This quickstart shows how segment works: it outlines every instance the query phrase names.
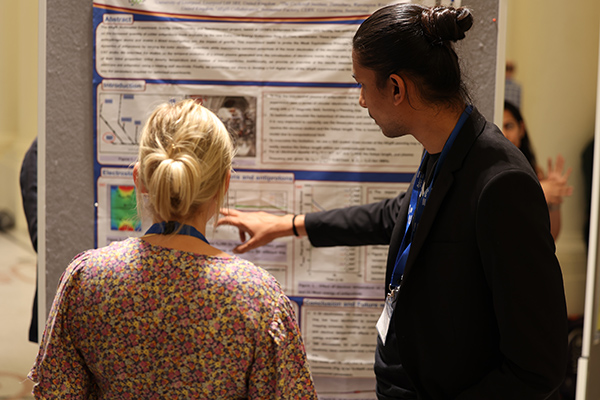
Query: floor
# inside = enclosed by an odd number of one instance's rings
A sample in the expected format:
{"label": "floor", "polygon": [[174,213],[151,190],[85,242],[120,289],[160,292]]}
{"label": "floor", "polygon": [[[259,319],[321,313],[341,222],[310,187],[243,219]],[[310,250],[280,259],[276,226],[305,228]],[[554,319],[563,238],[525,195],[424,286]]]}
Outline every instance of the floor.
{"label": "floor", "polygon": [[9,232],[0,232],[0,322],[0,346],[0,400],[32,399],[31,392],[32,384],[26,377],[37,353],[37,345],[28,341],[28,332],[31,315],[31,309],[35,287],[36,265],[36,255],[30,243],[27,233],[13,230]]}

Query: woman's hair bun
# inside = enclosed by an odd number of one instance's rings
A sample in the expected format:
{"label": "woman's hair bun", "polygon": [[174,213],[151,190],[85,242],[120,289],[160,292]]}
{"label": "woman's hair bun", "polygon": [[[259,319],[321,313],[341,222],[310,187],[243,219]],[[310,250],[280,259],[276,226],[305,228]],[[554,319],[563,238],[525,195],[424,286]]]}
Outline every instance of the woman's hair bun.
{"label": "woman's hair bun", "polygon": [[216,203],[216,209],[221,206],[227,187],[226,183],[230,172],[234,153],[233,143],[228,131],[216,115],[193,99],[188,99],[173,103],[169,102],[159,105],[152,113],[145,125],[140,139],[139,160],[139,172],[140,182],[147,191],[148,207],[153,214],[153,218],[163,221],[184,221],[192,217],[202,207]]}
{"label": "woman's hair bun", "polygon": [[436,45],[440,45],[448,41],[454,42],[465,38],[465,32],[469,30],[473,24],[473,17],[469,9],[463,7],[459,8],[439,6],[425,9],[421,12],[421,22],[425,36],[429,39],[432,44]]}

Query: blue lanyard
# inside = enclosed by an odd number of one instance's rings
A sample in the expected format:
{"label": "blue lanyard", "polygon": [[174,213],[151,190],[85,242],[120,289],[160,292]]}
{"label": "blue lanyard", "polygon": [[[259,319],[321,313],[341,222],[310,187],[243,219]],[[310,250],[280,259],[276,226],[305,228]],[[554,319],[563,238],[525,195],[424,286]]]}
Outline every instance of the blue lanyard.
{"label": "blue lanyard", "polygon": [[[203,241],[208,244],[210,244],[204,235],[195,228],[189,225],[181,224],[179,222],[173,221],[166,222],[162,222],[153,224],[146,232],[146,234],[170,234],[175,232],[180,235],[185,235],[195,237]],[[181,228],[178,232],[177,230],[181,227]]]}
{"label": "blue lanyard", "polygon": [[423,163],[428,153],[425,151],[418,170],[412,190],[410,200],[405,231],[401,245],[399,249],[391,279],[390,286],[390,290],[397,288],[400,284],[405,268],[413,238],[422,214],[431,191],[436,177],[459,132],[473,110],[473,105],[468,105],[462,114],[446,142],[437,163],[429,186],[424,191],[425,175],[423,169]]}

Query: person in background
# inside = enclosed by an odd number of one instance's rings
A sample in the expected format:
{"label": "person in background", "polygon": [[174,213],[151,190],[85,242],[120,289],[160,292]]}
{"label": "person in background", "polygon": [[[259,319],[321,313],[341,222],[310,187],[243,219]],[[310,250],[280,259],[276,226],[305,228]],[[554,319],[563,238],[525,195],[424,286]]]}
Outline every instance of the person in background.
{"label": "person in background", "polygon": [[[20,174],[20,186],[22,198],[22,203],[26,219],[31,242],[35,252],[37,253],[37,239],[38,235],[37,228],[37,136],[27,151],[22,162]],[[30,342],[38,343],[38,312],[37,273],[37,265],[36,268],[36,285],[32,309],[32,315],[28,334],[28,338]]]}
{"label": "person in background", "polygon": [[574,188],[568,184],[568,179],[572,171],[572,167],[564,171],[564,158],[559,154],[556,158],[555,162],[550,158],[548,158],[547,173],[538,165],[532,145],[528,135],[524,120],[518,107],[508,101],[505,100],[502,132],[514,145],[518,147],[525,156],[536,173],[544,192],[549,211],[551,226],[551,232],[555,241],[558,238],[561,227],[561,212],[560,208],[565,196],[571,196]]}
{"label": "person in background", "polygon": [[132,238],[77,255],[62,276],[45,329],[38,355],[29,377],[35,383],[33,391],[36,398],[151,399],[190,399],[194,398],[237,399],[317,399],[298,326],[290,302],[273,276],[255,265],[213,247],[204,236],[207,222],[221,205],[229,184],[234,147],[227,130],[214,114],[193,100],[160,105],[151,115],[142,132],[138,160],[133,171],[140,206],[148,212],[154,223],[142,238]]}
{"label": "person in background", "polygon": [[497,399],[526,400],[558,398],[557,390],[564,378],[567,362],[567,316],[562,276],[550,230],[547,206],[539,181],[522,153],[471,104],[461,78],[460,63],[452,43],[464,38],[474,21],[469,9],[401,3],[382,7],[365,20],[356,33],[352,45],[353,74],[360,87],[359,104],[366,108],[385,136],[392,138],[412,135],[426,150],[408,191],[377,203],[299,215],[279,216],[262,212],[248,213],[224,209],[219,223],[237,227],[243,242],[234,251],[245,252],[283,236],[307,236],[313,246],[389,245],[385,286],[387,297],[379,322],[375,358],[377,399],[466,400]]}
{"label": "person in background", "polygon": [[583,176],[585,207],[587,218],[585,218],[583,229],[583,235],[586,246],[586,248],[589,248],[589,241],[590,219],[592,199],[593,172],[594,150],[594,144],[595,140],[592,130],[592,138],[588,141],[581,154],[581,171]]}
{"label": "person in background", "polygon": [[507,60],[505,68],[505,98],[515,105],[520,108],[521,100],[521,85],[516,81],[514,76],[516,71],[516,67],[513,61]]}

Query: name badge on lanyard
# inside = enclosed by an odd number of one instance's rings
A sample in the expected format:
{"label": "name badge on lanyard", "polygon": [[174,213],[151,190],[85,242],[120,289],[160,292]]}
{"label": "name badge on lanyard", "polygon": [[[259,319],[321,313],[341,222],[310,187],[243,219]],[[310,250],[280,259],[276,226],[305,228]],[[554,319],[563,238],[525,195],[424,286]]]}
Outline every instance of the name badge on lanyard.
{"label": "name badge on lanyard", "polygon": [[376,327],[380,338],[383,344],[385,345],[387,334],[389,330],[389,326],[394,309],[397,298],[398,288],[394,289],[387,295],[382,313],[377,322]]}
{"label": "name badge on lanyard", "polygon": [[405,233],[398,252],[395,265],[392,273],[390,285],[390,291],[386,299],[383,311],[376,325],[380,337],[384,345],[386,340],[390,322],[398,297],[400,287],[413,238],[418,224],[433,186],[433,183],[451,147],[459,132],[473,110],[473,105],[468,105],[460,117],[446,142],[435,167],[431,181],[427,187],[425,183],[425,176],[423,172],[423,162],[428,154],[426,151],[421,161],[413,186],[409,203],[409,207],[405,229]]}

